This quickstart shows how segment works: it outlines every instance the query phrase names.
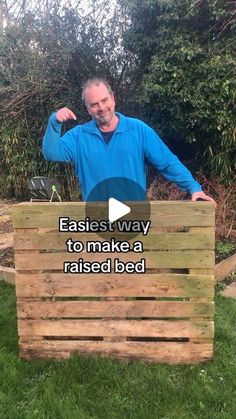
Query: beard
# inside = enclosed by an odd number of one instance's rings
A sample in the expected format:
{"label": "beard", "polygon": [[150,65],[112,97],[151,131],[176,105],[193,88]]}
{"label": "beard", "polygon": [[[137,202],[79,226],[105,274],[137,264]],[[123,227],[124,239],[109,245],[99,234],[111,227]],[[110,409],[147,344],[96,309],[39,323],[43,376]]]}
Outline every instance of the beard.
{"label": "beard", "polygon": [[111,122],[115,115],[115,112],[110,111],[104,112],[104,114],[98,115],[97,115],[95,119],[96,119],[97,124],[100,126],[109,124]]}

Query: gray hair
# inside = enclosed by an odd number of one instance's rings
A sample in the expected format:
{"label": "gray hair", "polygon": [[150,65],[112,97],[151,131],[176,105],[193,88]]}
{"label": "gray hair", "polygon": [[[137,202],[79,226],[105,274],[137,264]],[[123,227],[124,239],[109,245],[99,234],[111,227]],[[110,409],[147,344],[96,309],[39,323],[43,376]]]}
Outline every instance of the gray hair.
{"label": "gray hair", "polygon": [[106,80],[102,78],[89,78],[82,86],[82,99],[85,104],[85,93],[86,89],[94,85],[98,86],[101,84],[105,85],[107,87],[109,94],[113,96],[114,94],[110,85],[107,80]]}

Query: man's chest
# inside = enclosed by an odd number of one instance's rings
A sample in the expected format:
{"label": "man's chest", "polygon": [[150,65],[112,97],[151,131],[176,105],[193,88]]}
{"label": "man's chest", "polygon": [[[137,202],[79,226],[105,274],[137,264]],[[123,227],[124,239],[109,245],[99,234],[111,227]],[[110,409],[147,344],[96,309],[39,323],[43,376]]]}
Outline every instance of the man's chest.
{"label": "man's chest", "polygon": [[124,136],[114,133],[112,137],[108,143],[105,142],[103,138],[95,135],[85,137],[82,141],[78,143],[78,151],[77,153],[80,164],[84,161],[89,162],[94,164],[95,162],[99,164],[106,162],[111,164],[115,162],[123,162],[128,159],[129,161],[133,159],[138,160],[143,159],[143,151],[140,142],[133,138],[129,136]]}

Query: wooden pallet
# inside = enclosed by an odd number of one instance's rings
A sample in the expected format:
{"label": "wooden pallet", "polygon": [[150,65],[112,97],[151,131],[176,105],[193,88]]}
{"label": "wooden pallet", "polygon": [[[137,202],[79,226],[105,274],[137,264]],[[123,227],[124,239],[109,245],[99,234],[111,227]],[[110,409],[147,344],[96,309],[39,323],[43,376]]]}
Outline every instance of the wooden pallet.
{"label": "wooden pallet", "polygon": [[[20,356],[25,359],[38,358],[67,358],[74,352],[87,355],[91,354],[126,359],[138,359],[157,362],[178,363],[194,363],[209,360],[213,357],[214,313],[214,209],[211,204],[204,202],[151,202],[151,228],[147,236],[139,236],[133,239],[142,241],[144,249],[142,254],[133,252],[120,254],[95,253],[66,253],[65,241],[70,238],[84,242],[100,238],[94,233],[58,233],[58,216],[65,216],[75,220],[85,219],[85,205],[81,203],[27,203],[15,205],[12,211],[15,241],[16,289]],[[119,257],[122,261],[146,259],[147,273],[137,274],[118,274],[113,272],[109,274],[63,274],[63,262],[67,260],[76,261],[82,257],[86,260],[102,261]]]}

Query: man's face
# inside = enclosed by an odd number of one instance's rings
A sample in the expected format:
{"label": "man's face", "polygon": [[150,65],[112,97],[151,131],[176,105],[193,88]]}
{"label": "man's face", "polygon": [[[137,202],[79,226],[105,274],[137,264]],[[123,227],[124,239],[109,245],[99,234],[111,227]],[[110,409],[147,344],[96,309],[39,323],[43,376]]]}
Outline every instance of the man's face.
{"label": "man's face", "polygon": [[114,117],[115,113],[115,103],[114,96],[110,94],[107,88],[104,84],[100,83],[99,85],[93,85],[85,90],[85,102],[88,112],[93,119],[97,122],[98,126],[108,125]]}

